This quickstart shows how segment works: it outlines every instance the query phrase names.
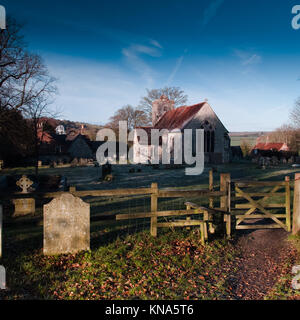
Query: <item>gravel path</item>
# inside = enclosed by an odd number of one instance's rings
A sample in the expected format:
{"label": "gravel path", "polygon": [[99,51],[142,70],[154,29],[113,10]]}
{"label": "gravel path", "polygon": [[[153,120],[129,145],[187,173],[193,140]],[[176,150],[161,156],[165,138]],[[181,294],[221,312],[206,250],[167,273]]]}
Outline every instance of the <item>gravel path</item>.
{"label": "gravel path", "polygon": [[246,234],[239,237],[236,244],[241,253],[239,258],[236,261],[237,272],[230,277],[230,284],[232,288],[232,298],[240,300],[261,300],[273,288],[281,274],[285,263],[291,258],[295,257],[295,251],[288,241],[286,241],[288,233],[281,229],[260,229]]}

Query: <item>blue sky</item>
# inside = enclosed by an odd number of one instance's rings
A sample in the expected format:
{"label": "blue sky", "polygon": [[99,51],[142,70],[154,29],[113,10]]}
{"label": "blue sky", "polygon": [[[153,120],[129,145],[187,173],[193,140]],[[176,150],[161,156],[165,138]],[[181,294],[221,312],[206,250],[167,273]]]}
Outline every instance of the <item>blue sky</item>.
{"label": "blue sky", "polygon": [[300,93],[300,30],[294,30],[291,25],[292,15],[292,7],[300,1],[278,0],[154,0],[150,1],[138,0],[114,1],[72,0],[64,1],[0,0],[0,4],[5,6],[7,12],[21,22],[25,22],[23,33],[31,51],[41,54],[47,64],[52,75],[58,78],[59,94],[56,99],[56,105],[63,110],[63,118],[93,123],[106,123],[117,109],[127,104],[138,105],[140,98],[146,93],[146,89],[159,88],[165,86],[180,86],[188,95],[190,105],[207,99],[229,131],[265,131],[274,129],[287,122],[289,112]]}

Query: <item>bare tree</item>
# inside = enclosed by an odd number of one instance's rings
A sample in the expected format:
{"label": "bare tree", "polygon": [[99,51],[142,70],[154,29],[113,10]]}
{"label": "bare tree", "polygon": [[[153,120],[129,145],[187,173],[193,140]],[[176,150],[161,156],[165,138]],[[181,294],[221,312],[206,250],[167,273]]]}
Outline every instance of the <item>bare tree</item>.
{"label": "bare tree", "polygon": [[26,46],[20,34],[21,26],[16,23],[13,19],[8,18],[7,29],[0,31],[0,108],[20,109],[25,108],[41,95],[45,95],[54,91],[54,78],[49,76],[47,69],[42,60],[38,55],[31,54],[25,50]]}
{"label": "bare tree", "polygon": [[244,158],[248,157],[251,154],[252,146],[250,142],[246,140],[242,140],[241,144],[240,145],[243,155]]}
{"label": "bare tree", "polygon": [[147,125],[147,116],[143,110],[136,108],[135,108],[130,105],[126,105],[115,112],[115,114],[110,118],[110,122],[106,125],[116,130],[117,130],[119,123],[119,121],[127,121],[128,125],[128,129],[131,130],[139,126],[142,126]]}
{"label": "bare tree", "polygon": [[139,106],[139,109],[143,110],[147,116],[147,120],[148,124],[152,124],[152,104],[154,100],[158,99],[163,95],[167,96],[168,98],[169,99],[174,101],[174,106],[176,107],[181,106],[187,103],[188,97],[181,88],[177,87],[163,87],[165,88],[157,89],[151,89],[153,90],[146,89],[147,93],[147,95],[146,96],[141,98]]}
{"label": "bare tree", "polygon": [[[53,97],[56,92],[55,79],[49,75],[47,68],[42,60],[40,56],[30,53],[26,50],[26,46],[20,33],[22,27],[12,18],[8,18],[7,23],[7,28],[0,31],[0,109],[2,114],[15,114],[7,112],[11,110],[19,111],[26,118],[30,119],[33,126],[34,138],[36,140],[37,134],[37,123],[40,118],[45,116],[49,116],[50,112],[49,104],[53,101]],[[10,121],[10,117],[1,117],[0,122],[0,132],[6,124]],[[36,141],[36,149],[38,145]]]}
{"label": "bare tree", "polygon": [[300,96],[296,101],[294,107],[291,112],[290,114],[290,118],[292,122],[292,123],[296,128],[300,128]]}
{"label": "bare tree", "polygon": [[298,151],[299,147],[297,141],[299,140],[300,134],[300,126],[299,129],[291,125],[284,124],[279,128],[269,134],[268,135],[268,140],[269,142],[280,143],[286,143],[292,152],[293,151]]}
{"label": "bare tree", "polygon": [[26,107],[23,112],[24,116],[29,120],[29,126],[31,130],[33,143],[32,143],[34,158],[35,156],[35,171],[36,177],[38,174],[38,164],[40,153],[40,147],[46,134],[50,133],[50,130],[54,128],[48,124],[48,119],[57,117],[59,115],[59,111],[57,110],[50,109],[49,106],[53,101],[50,98],[49,94],[40,95],[35,99],[28,105]]}

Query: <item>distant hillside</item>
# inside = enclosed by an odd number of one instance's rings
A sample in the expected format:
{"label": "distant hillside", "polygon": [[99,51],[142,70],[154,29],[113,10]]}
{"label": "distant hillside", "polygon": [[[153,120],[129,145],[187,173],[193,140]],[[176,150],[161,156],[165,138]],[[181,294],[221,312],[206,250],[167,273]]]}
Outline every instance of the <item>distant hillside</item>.
{"label": "distant hillside", "polygon": [[55,129],[57,126],[62,125],[64,126],[66,134],[69,135],[72,133],[75,135],[81,132],[83,133],[81,134],[87,135],[91,140],[95,140],[97,132],[102,128],[104,127],[100,125],[96,125],[82,122],[76,122],[68,120],[61,120],[50,118],[43,118],[42,121],[45,121]]}
{"label": "distant hillside", "polygon": [[230,132],[229,135],[231,139],[231,146],[240,146],[243,140],[249,143],[253,146],[255,146],[257,138],[258,138],[265,135],[269,133],[270,132],[264,132],[261,131],[257,132]]}

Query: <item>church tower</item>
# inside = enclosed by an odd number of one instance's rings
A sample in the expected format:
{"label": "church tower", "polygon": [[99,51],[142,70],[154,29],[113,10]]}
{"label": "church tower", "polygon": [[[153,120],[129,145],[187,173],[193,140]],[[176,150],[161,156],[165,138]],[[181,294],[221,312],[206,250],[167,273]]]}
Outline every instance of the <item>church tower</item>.
{"label": "church tower", "polygon": [[153,128],[163,115],[166,112],[174,109],[174,101],[170,100],[164,95],[163,94],[160,98],[152,102],[152,127],[153,125]]}

